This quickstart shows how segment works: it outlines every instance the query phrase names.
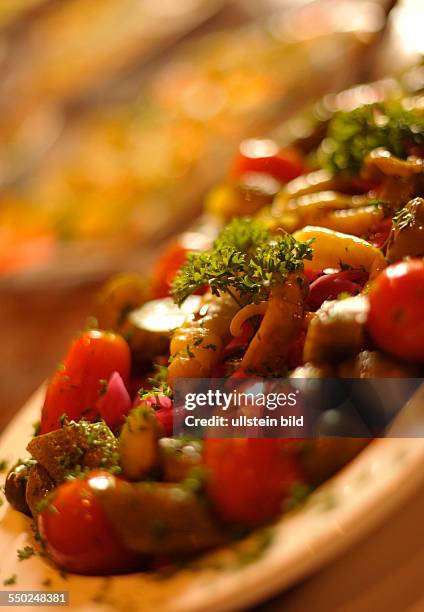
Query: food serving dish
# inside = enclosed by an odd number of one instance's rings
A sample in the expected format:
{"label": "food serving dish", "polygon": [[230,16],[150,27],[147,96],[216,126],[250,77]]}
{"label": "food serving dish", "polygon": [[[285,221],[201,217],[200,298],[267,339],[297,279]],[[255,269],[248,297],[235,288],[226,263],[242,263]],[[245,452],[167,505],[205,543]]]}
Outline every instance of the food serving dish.
{"label": "food serving dish", "polygon": [[[261,533],[243,550],[231,549],[212,556],[197,567],[182,569],[174,575],[151,576],[143,575],[109,578],[62,576],[37,556],[20,562],[16,552],[26,546],[35,546],[30,530],[29,521],[4,505],[0,510],[0,549],[2,558],[0,577],[2,583],[16,574],[16,583],[2,588],[24,590],[64,590],[69,592],[72,609],[76,611],[151,610],[153,606],[159,610],[192,611],[233,610],[256,604],[260,601],[289,587],[339,555],[383,521],[398,507],[407,502],[423,482],[424,443],[422,438],[390,438],[375,441],[340,474],[312,496],[308,504],[294,515],[283,518],[277,523],[269,539]],[[1,439],[2,455],[12,459],[24,452],[27,439],[31,434],[33,421],[38,417],[44,393],[43,388],[35,395],[11,424]]]}
{"label": "food serving dish", "polygon": [[[206,213],[215,219],[216,236],[202,229],[181,235],[157,261],[148,279],[135,274],[118,275],[101,290],[88,327],[78,335],[48,384],[45,394],[34,398],[5,436],[3,448],[13,463],[19,441],[29,454],[12,465],[5,482],[5,497],[16,510],[33,518],[34,545],[25,543],[29,536],[16,514],[5,506],[2,526],[5,546],[19,540],[26,544],[6,557],[4,585],[14,586],[24,566],[48,588],[66,577],[77,609],[95,603],[112,608],[126,607],[186,610],[242,607],[291,584],[343,550],[412,494],[422,482],[423,442],[418,427],[423,398],[424,326],[422,321],[424,269],[424,101],[421,91],[407,92],[400,82],[394,89],[365,89],[375,97],[332,116],[284,148],[271,139],[243,141],[227,181],[213,189],[206,201]],[[368,426],[357,433],[352,427],[352,406],[327,404],[318,411],[316,436],[246,434],[220,438],[216,430],[176,436],[184,412],[177,395],[179,381],[186,380],[194,387],[203,378],[212,389],[215,378],[240,387],[251,379],[286,383],[364,379],[385,381],[383,406],[352,394],[357,419]],[[383,429],[377,410],[387,411],[405,379],[416,389],[401,415],[399,428]],[[38,415],[41,419],[31,439],[24,427]],[[354,90],[346,99],[355,100]]]}

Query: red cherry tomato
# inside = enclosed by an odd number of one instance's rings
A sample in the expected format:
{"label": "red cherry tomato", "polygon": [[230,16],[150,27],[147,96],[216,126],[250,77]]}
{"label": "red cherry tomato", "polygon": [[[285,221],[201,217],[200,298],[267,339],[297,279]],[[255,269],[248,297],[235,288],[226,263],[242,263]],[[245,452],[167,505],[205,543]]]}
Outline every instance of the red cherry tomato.
{"label": "red cherry tomato", "polygon": [[234,178],[239,178],[245,174],[250,173],[260,173],[269,174],[279,181],[285,183],[299,176],[305,172],[305,166],[301,155],[294,149],[280,149],[278,145],[274,141],[267,139],[249,139],[241,143],[239,152],[235,160],[233,168],[233,173]]}
{"label": "red cherry tomato", "polygon": [[97,415],[96,404],[102,389],[102,381],[108,381],[114,372],[118,373],[127,386],[130,370],[130,350],[125,340],[121,336],[108,332],[91,330],[85,332],[73,342],[60,369],[55,373],[48,387],[41,416],[40,433],[46,433],[60,427],[60,417],[65,413],[70,420],[78,420],[83,417],[88,420],[92,419]]}
{"label": "red cherry tomato", "polygon": [[188,249],[178,243],[173,243],[159,259],[153,271],[152,292],[155,298],[169,297],[172,283],[178,271],[186,261],[187,257]]}
{"label": "red cherry tomato", "polygon": [[187,260],[187,254],[190,252],[207,249],[210,245],[210,240],[204,235],[195,232],[191,233],[189,232],[181,236],[179,240],[172,243],[159,259],[153,270],[152,281],[152,293],[155,298],[169,297],[173,281],[177,273]]}
{"label": "red cherry tomato", "polygon": [[283,503],[290,493],[293,484],[303,480],[300,468],[292,451],[285,440],[258,438],[242,439],[206,439],[204,445],[204,461],[208,471],[207,494],[220,518],[227,522],[249,526],[257,525],[273,518],[281,512]]}
{"label": "red cherry tomato", "polygon": [[370,307],[368,318],[368,330],[377,346],[402,359],[412,361],[424,362],[424,261],[419,259],[412,259],[388,267],[378,276],[373,287],[369,293]]}
{"label": "red cherry tomato", "polygon": [[38,514],[37,521],[39,531],[48,553],[54,562],[65,570],[77,573],[99,575],[128,571],[134,566],[135,560],[134,556],[124,548],[100,504],[96,498],[91,485],[97,480],[114,487],[116,480],[110,473],[99,471],[93,473],[85,480],[77,479],[60,485],[53,493],[52,499],[45,509]]}

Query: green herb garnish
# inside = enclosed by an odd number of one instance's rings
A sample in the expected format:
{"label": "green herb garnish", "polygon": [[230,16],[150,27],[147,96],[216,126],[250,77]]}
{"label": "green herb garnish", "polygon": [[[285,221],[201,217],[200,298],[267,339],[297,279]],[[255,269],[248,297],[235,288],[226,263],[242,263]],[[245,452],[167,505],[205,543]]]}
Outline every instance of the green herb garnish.
{"label": "green herb garnish", "polygon": [[19,561],[25,560],[28,559],[34,555],[35,555],[35,553],[34,549],[30,546],[25,546],[24,548],[20,549],[17,550],[17,554]]}
{"label": "green herb garnish", "polygon": [[14,574],[9,577],[9,578],[4,580],[3,583],[4,587],[5,586],[15,585],[16,584],[17,576],[18,575]]}
{"label": "green herb garnish", "polygon": [[415,214],[414,209],[409,206],[406,206],[398,211],[393,217],[392,221],[393,225],[396,230],[401,231],[405,229],[414,225],[415,221]]}
{"label": "green herb garnish", "polygon": [[148,382],[152,385],[151,389],[146,389],[142,388],[137,392],[138,397],[142,400],[152,396],[165,395],[172,398],[172,391],[167,382],[167,375],[168,370],[167,366],[162,365],[158,364],[154,364],[155,372],[153,376],[148,378]]}
{"label": "green herb garnish", "polygon": [[399,101],[392,100],[362,106],[351,111],[337,113],[330,122],[327,134],[318,152],[318,158],[322,165],[334,174],[345,173],[353,175],[359,174],[364,158],[376,148],[383,147],[393,154],[401,158],[406,158],[410,146],[424,146],[424,116],[415,110],[406,110]]}
{"label": "green herb garnish", "polygon": [[310,485],[300,482],[293,484],[290,490],[289,497],[284,506],[284,509],[287,511],[292,510],[300,506],[308,497],[312,491],[312,487]]}
{"label": "green herb garnish", "polygon": [[206,284],[214,295],[229,293],[240,304],[260,301],[267,298],[270,287],[285,280],[288,274],[303,269],[303,259],[312,259],[311,240],[303,243],[297,241],[290,235],[273,235],[258,222],[247,218],[237,218],[230,222],[223,230],[214,242],[213,247],[205,252],[189,254],[187,263],[182,267],[173,284],[172,294],[176,303],[180,304],[191,294]]}

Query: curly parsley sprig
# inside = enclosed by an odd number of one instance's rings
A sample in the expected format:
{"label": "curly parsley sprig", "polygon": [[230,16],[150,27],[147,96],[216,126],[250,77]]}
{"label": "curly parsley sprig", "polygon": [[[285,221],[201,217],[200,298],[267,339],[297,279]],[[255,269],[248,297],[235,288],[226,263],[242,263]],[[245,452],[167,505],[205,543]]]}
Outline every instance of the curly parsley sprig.
{"label": "curly parsley sprig", "polygon": [[334,116],[329,125],[327,135],[318,151],[318,159],[322,165],[333,173],[359,174],[364,158],[374,149],[382,147],[401,158],[406,158],[408,154],[408,149],[413,146],[424,146],[424,115],[418,110],[406,110],[400,101],[392,100],[360,106],[350,112],[339,112]]}
{"label": "curly parsley sprig", "polygon": [[272,285],[284,281],[288,274],[303,269],[303,260],[312,258],[311,240],[303,243],[297,241],[290,235],[273,235],[258,222],[248,218],[239,218],[233,220],[223,229],[210,250],[200,253],[189,254],[187,263],[182,267],[173,284],[172,295],[179,305],[191,294],[201,287],[207,285],[213,294],[230,293],[238,301],[239,297],[244,302],[258,302],[266,298]]}

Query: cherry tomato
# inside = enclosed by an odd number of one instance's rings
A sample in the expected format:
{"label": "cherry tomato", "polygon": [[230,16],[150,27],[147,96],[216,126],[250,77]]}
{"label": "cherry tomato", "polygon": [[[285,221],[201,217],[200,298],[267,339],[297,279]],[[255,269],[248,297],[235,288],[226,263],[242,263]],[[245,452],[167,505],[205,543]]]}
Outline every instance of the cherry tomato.
{"label": "cherry tomato", "polygon": [[233,176],[238,179],[243,175],[249,173],[260,173],[269,174],[279,181],[285,183],[297,177],[305,172],[305,167],[301,155],[294,149],[280,149],[278,145],[274,141],[267,139],[249,139],[241,143],[239,152],[235,160],[233,168]]}
{"label": "cherry tomato", "polygon": [[51,500],[43,511],[38,514],[37,521],[39,531],[48,553],[54,562],[62,568],[71,572],[94,575],[101,575],[129,571],[134,565],[135,557],[123,547],[100,504],[96,498],[91,485],[99,481],[109,482],[113,486],[117,481],[109,472],[97,471],[91,473],[85,481],[77,479],[60,485],[54,492]]}
{"label": "cherry tomato", "polygon": [[178,271],[186,261],[188,250],[178,242],[169,247],[158,261],[154,268],[153,275],[152,290],[154,298],[160,298],[169,296],[172,283]]}
{"label": "cherry tomato", "polygon": [[115,371],[119,374],[126,385],[128,384],[130,369],[130,350],[125,340],[121,336],[108,332],[92,330],[85,332],[73,342],[60,369],[54,374],[48,387],[41,416],[40,433],[46,433],[60,427],[60,417],[65,413],[70,420],[78,420],[83,417],[88,420],[92,419],[97,415],[96,404],[101,392],[104,381],[108,381]]}
{"label": "cherry tomato", "polygon": [[204,461],[208,471],[207,494],[220,518],[227,522],[249,526],[257,525],[271,519],[279,514],[293,484],[303,480],[300,468],[293,452],[286,441],[270,438],[245,438],[241,439],[206,439],[204,445]]}
{"label": "cherry tomato", "polygon": [[377,278],[374,285],[369,294],[370,308],[368,319],[368,330],[377,346],[402,359],[412,361],[424,362],[424,261],[417,259],[410,260],[394,264],[385,269]]}
{"label": "cherry tomato", "polygon": [[199,233],[187,233],[182,235],[179,240],[172,243],[159,259],[154,268],[152,278],[152,292],[154,298],[168,297],[170,294],[170,290],[174,279],[177,273],[187,260],[187,254],[194,251],[207,249],[210,245],[209,239]]}

